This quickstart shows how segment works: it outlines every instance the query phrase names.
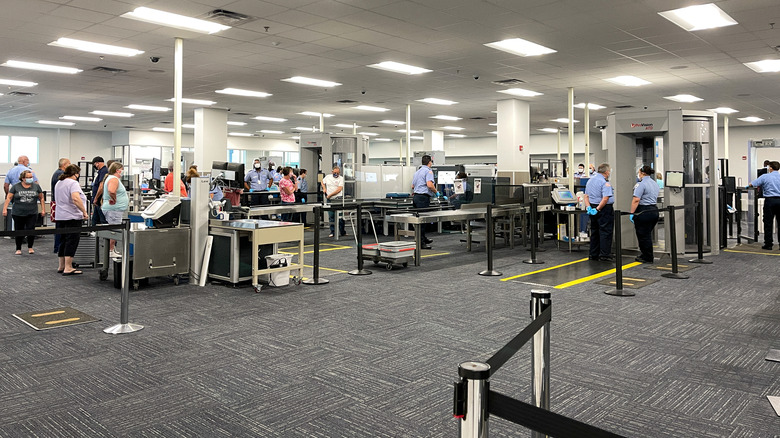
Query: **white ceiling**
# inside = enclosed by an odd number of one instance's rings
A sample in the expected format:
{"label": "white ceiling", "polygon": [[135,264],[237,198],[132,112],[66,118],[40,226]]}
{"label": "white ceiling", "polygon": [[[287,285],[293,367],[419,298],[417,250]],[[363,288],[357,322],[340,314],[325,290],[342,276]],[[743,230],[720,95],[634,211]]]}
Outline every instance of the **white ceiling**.
{"label": "white ceiling", "polygon": [[[126,104],[173,105],[163,100],[173,96],[173,37],[184,37],[184,97],[216,100],[218,107],[230,108],[229,120],[249,122],[246,127],[231,127],[231,131],[253,132],[264,128],[292,132],[292,127],[318,125],[318,118],[296,115],[303,110],[334,113],[336,117],[326,119],[326,130],[339,131],[332,124],[357,122],[362,128],[392,138],[403,136],[391,126],[369,127],[382,119],[405,120],[405,104],[412,104],[412,129],[434,129],[447,125],[464,126],[467,136],[485,136],[494,129],[496,101],[507,98],[492,81],[515,78],[526,82],[520,87],[543,93],[531,101],[531,129],[560,126],[548,120],[566,116],[567,87],[575,87],[576,102],[594,102],[609,108],[591,113],[591,119],[602,119],[617,106],[700,109],[728,106],[741,111],[731,117],[731,125],[746,125],[735,118],[754,115],[766,119],[765,124],[777,124],[780,111],[780,74],[757,74],[741,63],[780,57],[780,0],[735,0],[713,1],[740,24],[718,29],[689,33],[659,16],[657,12],[708,1],[699,0],[417,0],[0,0],[0,63],[10,59],[77,67],[85,71],[73,76],[0,67],[0,78],[39,82],[38,87],[0,89],[0,125],[36,126],[39,119],[57,120],[62,115],[88,116],[91,110],[127,111]],[[211,36],[163,27],[119,17],[140,5],[198,17],[218,8],[251,16],[256,19]],[[132,119],[105,118],[99,123],[77,122],[75,129],[118,130],[128,125],[142,130],[171,123],[174,115],[136,111]],[[62,36],[135,48],[146,52],[133,58],[99,55],[46,45]],[[517,36],[554,49],[557,53],[526,59],[483,46],[487,43]],[[388,59],[434,70],[416,77],[365,67]],[[340,82],[342,86],[326,89],[279,81],[290,76],[305,76]],[[622,87],[603,80],[618,75],[635,75],[654,83],[644,87]],[[269,98],[249,98],[214,93],[225,86],[274,93]],[[337,101],[345,99],[392,109],[382,114],[358,110]],[[705,101],[681,105],[662,98],[682,93],[696,95]],[[461,102],[449,107],[414,102],[422,97],[437,97]],[[285,124],[252,120],[256,114],[290,119]],[[429,119],[436,113],[464,117],[456,123]],[[90,71],[97,66],[128,70],[118,74]],[[184,105],[184,123],[192,123],[194,105]],[[11,91],[34,92],[35,97],[8,96]],[[582,120],[582,110],[576,110],[575,118]],[[150,56],[162,58],[153,64]]]}

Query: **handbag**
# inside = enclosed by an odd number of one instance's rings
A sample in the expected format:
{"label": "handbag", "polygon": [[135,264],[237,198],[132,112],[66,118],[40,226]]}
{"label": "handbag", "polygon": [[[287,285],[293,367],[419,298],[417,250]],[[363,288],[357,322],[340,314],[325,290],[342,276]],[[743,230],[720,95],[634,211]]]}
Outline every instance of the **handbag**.
{"label": "handbag", "polygon": [[56,205],[55,201],[52,201],[50,204],[50,219],[52,222],[56,221],[55,217]]}

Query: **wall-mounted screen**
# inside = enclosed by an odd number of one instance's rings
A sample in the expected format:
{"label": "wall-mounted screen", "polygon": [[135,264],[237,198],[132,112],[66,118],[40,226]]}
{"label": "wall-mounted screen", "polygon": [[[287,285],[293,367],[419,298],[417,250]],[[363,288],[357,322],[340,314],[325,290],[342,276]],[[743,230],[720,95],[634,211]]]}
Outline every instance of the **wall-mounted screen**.
{"label": "wall-mounted screen", "polygon": [[684,188],[684,173],[679,171],[666,171],[665,184],[666,187],[677,188]]}

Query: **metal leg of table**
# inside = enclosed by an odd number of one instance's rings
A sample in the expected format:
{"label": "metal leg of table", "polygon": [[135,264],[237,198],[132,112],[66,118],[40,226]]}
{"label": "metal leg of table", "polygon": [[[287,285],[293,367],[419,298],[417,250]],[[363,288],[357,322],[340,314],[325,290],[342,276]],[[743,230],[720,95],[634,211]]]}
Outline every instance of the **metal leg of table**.
{"label": "metal leg of table", "polygon": [[421,234],[421,228],[424,224],[421,223],[415,226],[415,245],[416,243],[415,250],[415,266],[420,266],[421,262],[421,247],[422,243]]}
{"label": "metal leg of table", "polygon": [[466,220],[467,232],[467,250],[469,253],[472,249],[472,229],[471,222],[470,220]]}

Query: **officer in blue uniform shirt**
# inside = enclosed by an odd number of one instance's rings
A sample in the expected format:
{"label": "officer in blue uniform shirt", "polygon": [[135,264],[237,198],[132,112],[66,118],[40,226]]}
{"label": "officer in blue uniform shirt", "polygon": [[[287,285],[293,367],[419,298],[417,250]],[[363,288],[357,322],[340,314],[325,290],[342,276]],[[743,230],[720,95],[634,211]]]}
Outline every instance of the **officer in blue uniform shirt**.
{"label": "officer in blue uniform shirt", "polygon": [[[251,192],[259,192],[268,191],[268,190],[272,183],[268,170],[262,168],[259,160],[255,158],[253,165],[253,169],[248,172],[245,177],[244,187]],[[262,196],[258,195],[256,196],[251,196],[250,205],[257,204],[258,198],[260,204],[269,204],[268,196]]]}
{"label": "officer in blue uniform shirt", "polygon": [[659,188],[657,182],[651,177],[654,173],[653,169],[649,166],[643,166],[638,172],[638,177],[640,181],[635,185],[633,195],[629,218],[634,224],[639,248],[641,254],[634,260],[644,263],[653,263],[652,236],[653,230],[659,219],[659,215],[657,207],[657,200],[659,192]]}
{"label": "officer in blue uniform shirt", "polygon": [[771,161],[767,169],[767,173],[763,174],[751,183],[751,186],[761,188],[764,196],[763,218],[764,230],[764,244],[761,249],[771,250],[773,247],[773,237],[775,218],[780,224],[780,171],[780,162],[776,161]]}
{"label": "officer in blue uniform shirt", "polygon": [[593,216],[591,220],[591,230],[589,260],[613,261],[611,249],[613,235],[614,217],[613,203],[614,203],[613,189],[608,179],[611,173],[611,169],[608,163],[601,163],[598,168],[598,173],[594,174],[587,182],[584,196],[588,214]]}
{"label": "officer in blue uniform shirt", "polygon": [[[428,155],[422,156],[422,165],[413,176],[412,184],[414,193],[413,198],[413,206],[416,208],[426,208],[430,206],[430,198],[436,195],[436,190],[433,173],[431,167],[433,163],[432,158]],[[433,241],[426,236],[426,224],[420,224],[421,229],[422,249],[431,249],[430,245]]]}

